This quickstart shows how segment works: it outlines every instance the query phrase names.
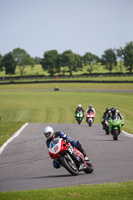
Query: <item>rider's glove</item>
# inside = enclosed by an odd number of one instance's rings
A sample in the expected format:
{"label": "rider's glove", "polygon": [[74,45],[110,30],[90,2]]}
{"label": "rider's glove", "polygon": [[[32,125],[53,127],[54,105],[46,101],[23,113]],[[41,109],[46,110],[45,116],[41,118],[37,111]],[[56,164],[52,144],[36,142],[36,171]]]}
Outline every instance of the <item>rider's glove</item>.
{"label": "rider's glove", "polygon": [[71,139],[65,139],[66,144],[67,143],[71,143],[72,142]]}

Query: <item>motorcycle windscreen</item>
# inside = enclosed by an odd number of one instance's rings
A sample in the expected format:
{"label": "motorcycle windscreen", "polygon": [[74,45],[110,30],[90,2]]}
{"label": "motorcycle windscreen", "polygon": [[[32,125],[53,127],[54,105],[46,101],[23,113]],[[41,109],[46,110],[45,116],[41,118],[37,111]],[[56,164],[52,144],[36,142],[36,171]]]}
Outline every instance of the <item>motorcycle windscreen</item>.
{"label": "motorcycle windscreen", "polygon": [[61,139],[55,138],[57,139],[52,140],[50,144],[49,151],[54,154],[56,154],[60,151],[61,147]]}

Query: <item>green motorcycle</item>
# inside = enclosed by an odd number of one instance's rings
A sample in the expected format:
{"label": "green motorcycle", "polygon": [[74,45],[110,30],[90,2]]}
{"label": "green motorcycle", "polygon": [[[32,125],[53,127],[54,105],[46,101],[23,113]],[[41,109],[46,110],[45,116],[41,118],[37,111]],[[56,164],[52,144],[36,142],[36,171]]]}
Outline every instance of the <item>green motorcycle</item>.
{"label": "green motorcycle", "polygon": [[78,123],[79,125],[82,121],[84,116],[82,111],[78,111],[76,115],[75,116]]}
{"label": "green motorcycle", "polygon": [[122,128],[120,127],[122,127],[122,123],[120,119],[120,117],[116,117],[113,119],[114,118],[110,118],[109,125],[109,130],[113,136],[114,141],[115,140],[118,140],[118,136],[121,132]]}

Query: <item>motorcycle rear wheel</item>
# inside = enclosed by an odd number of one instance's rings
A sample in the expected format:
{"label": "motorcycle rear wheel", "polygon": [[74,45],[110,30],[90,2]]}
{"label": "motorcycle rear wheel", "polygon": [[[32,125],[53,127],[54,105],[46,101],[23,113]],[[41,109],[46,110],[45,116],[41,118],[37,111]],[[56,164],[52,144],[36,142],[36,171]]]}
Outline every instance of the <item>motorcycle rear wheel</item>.
{"label": "motorcycle rear wheel", "polygon": [[109,127],[106,127],[105,131],[106,129],[106,135],[109,135]]}
{"label": "motorcycle rear wheel", "polygon": [[113,135],[113,140],[116,140],[114,141],[118,140],[118,131],[119,130],[115,129]]}
{"label": "motorcycle rear wheel", "polygon": [[91,161],[88,161],[87,164],[88,165],[86,169],[84,169],[84,172],[88,174],[92,173],[94,170],[94,169],[93,165]]}
{"label": "motorcycle rear wheel", "polygon": [[67,157],[63,157],[61,161],[61,162],[64,167],[70,174],[74,176],[78,175],[79,172],[77,167],[75,163],[73,166],[73,163],[71,161],[72,157],[71,159],[67,159]]}
{"label": "motorcycle rear wheel", "polygon": [[114,141],[118,140],[118,136],[117,135],[113,135],[113,140],[116,140]]}

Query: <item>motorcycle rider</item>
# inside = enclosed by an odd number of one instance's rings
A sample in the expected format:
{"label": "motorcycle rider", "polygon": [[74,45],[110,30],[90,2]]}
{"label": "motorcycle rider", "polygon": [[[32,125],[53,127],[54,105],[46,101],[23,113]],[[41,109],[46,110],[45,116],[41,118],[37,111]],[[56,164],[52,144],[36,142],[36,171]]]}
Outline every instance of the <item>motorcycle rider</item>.
{"label": "motorcycle rider", "polygon": [[103,125],[103,129],[105,129],[104,124],[105,126],[105,121],[108,117],[108,116],[110,109],[111,108],[107,107],[105,112],[103,113],[102,120],[101,124]]}
{"label": "motorcycle rider", "polygon": [[77,113],[81,111],[82,111],[83,115],[84,118],[84,109],[83,109],[81,104],[78,104],[78,106],[75,111],[75,118],[77,114]]}
{"label": "motorcycle rider", "polygon": [[[79,141],[76,140],[72,141],[70,137],[63,132],[62,131],[58,131],[54,132],[53,128],[49,126],[46,126],[43,130],[43,134],[44,134],[47,140],[46,139],[46,144],[49,149],[49,147],[50,143],[53,139],[58,137],[63,138],[66,142],[67,143],[71,143],[71,145],[75,147],[84,155],[85,159],[85,161],[89,161],[90,160],[87,155],[85,151]],[[53,166],[56,168],[60,168],[60,163],[58,161],[54,160],[53,161]]]}
{"label": "motorcycle rider", "polygon": [[118,116],[120,117],[122,124],[123,127],[124,123],[124,118],[119,111],[120,110],[116,110],[115,106],[114,108],[113,106],[109,112],[107,119],[112,118],[114,118]]}
{"label": "motorcycle rider", "polygon": [[[96,111],[95,110],[92,106],[93,105],[89,105],[89,106],[86,111],[86,114],[90,112],[90,111],[94,113],[94,118],[95,118]],[[87,116],[86,119],[87,121]],[[93,120],[94,120],[95,119],[93,119]]]}

